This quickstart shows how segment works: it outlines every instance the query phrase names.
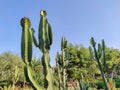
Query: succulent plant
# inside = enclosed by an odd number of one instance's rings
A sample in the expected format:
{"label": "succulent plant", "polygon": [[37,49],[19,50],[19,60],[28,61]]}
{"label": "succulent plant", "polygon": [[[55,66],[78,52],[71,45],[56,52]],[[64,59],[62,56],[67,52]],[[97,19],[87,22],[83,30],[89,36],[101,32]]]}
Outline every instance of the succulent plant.
{"label": "succulent plant", "polygon": [[[26,65],[24,71],[25,71],[25,75],[27,80],[32,83],[33,87],[38,90],[43,90],[45,89],[50,90],[54,90],[54,85],[53,72],[50,65],[50,58],[49,54],[50,46],[52,43],[53,36],[52,35],[52,30],[50,24],[48,22],[47,17],[46,19],[47,13],[47,12],[43,10],[41,10],[40,13],[41,18],[40,19],[38,34],[38,43],[34,35],[34,31],[35,32],[33,28],[31,28],[31,23],[29,18],[25,17],[21,19],[22,32],[21,45],[21,56],[23,60],[23,61]],[[44,72],[43,71],[44,77],[44,87],[41,87],[35,79],[34,73],[35,73],[31,65],[32,57],[32,44],[33,42],[35,46],[40,49],[40,50],[43,54],[42,57],[42,61]]]}
{"label": "succulent plant", "polygon": [[[104,40],[102,40],[102,44],[98,44],[98,50],[96,49],[96,42],[95,42],[93,36],[90,41],[92,46],[92,47],[89,47],[90,53],[92,58],[93,57],[94,58],[95,55],[95,59],[97,63],[101,73],[101,75],[105,86],[105,90],[110,90],[110,87],[108,83],[107,79],[104,72],[104,69],[105,69],[105,63],[106,63],[106,59],[105,59],[105,43]],[[102,58],[102,64],[100,60]],[[92,47],[93,47],[93,51],[92,51]],[[94,57],[92,53],[94,53]],[[102,58],[103,57],[103,58]]]}

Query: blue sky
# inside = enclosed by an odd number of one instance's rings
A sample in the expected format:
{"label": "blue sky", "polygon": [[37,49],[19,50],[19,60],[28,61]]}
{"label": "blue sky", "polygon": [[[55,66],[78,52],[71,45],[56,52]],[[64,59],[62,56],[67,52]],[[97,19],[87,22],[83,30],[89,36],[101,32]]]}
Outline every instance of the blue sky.
{"label": "blue sky", "polygon": [[[11,51],[20,54],[20,52],[21,32],[22,32],[20,24],[20,19],[25,16],[31,19],[32,25],[32,27],[34,27],[36,32],[35,33],[37,39],[38,35],[38,27],[40,16],[40,10],[46,10],[48,14],[47,18],[51,25],[53,30],[54,39],[53,44],[52,44],[50,53],[51,57],[51,66],[55,65],[55,60],[56,52],[61,50],[60,49],[61,37],[65,36],[67,40],[73,44],[81,44],[86,47],[90,45],[89,41],[91,37],[94,37],[97,43],[101,42],[102,39],[104,39],[106,43],[107,46],[112,47],[119,49],[120,49],[120,0],[58,0],[47,0],[49,1],[43,0],[1,0],[0,3],[0,12],[1,10],[0,17],[0,54],[6,51]],[[42,57],[41,56],[41,54],[38,49],[34,48],[34,55]]]}

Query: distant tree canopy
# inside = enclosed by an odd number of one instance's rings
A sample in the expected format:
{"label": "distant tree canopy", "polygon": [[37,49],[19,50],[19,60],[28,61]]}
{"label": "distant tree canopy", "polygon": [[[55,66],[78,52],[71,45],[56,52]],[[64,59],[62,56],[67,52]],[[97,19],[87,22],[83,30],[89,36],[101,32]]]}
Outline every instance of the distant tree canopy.
{"label": "distant tree canopy", "polygon": [[[5,52],[1,54],[0,57],[0,82],[5,81],[11,82],[13,83],[15,76],[15,70],[16,66],[17,66],[19,70],[18,69],[18,74],[19,76],[18,81],[25,82],[26,82],[24,75],[24,65],[23,61],[22,61],[20,56],[11,52]],[[39,84],[43,86],[44,83],[43,82],[44,77],[42,73],[43,73],[43,69],[42,65],[41,60],[40,58],[36,59],[35,56],[32,61],[32,67],[34,68],[36,76],[37,77],[35,77],[37,81],[38,79]]]}
{"label": "distant tree canopy", "polygon": [[[85,47],[82,45],[75,45],[69,44],[67,48],[66,49],[67,54],[68,54],[66,58],[69,60],[69,63],[67,68],[68,78],[78,79],[78,80],[82,78],[81,74],[82,76],[83,74],[84,79],[89,80],[94,80],[93,77],[96,74],[100,74],[100,72],[97,65],[95,60],[92,58],[91,58],[90,54],[89,49]],[[19,81],[23,81],[25,80],[24,75],[24,64],[19,55],[15,54],[11,52],[5,52],[0,55],[0,81],[12,81],[14,80],[15,72],[15,67],[17,66],[19,69]],[[106,65],[107,69],[106,70],[106,74],[110,74],[115,66],[117,66],[115,70],[117,74],[120,74],[120,68],[118,64],[120,64],[120,51],[117,49],[106,47],[105,51],[106,61]],[[43,78],[44,78],[42,74],[43,72],[43,68],[41,63],[41,59],[39,59],[33,58],[32,65],[32,66],[35,70],[36,74],[36,77],[39,82],[40,85],[43,85]],[[59,57],[63,56],[61,55],[63,54],[59,53]]]}
{"label": "distant tree canopy", "polygon": [[23,74],[24,67],[23,69],[24,65],[20,57],[17,55],[11,52],[4,52],[4,53],[0,55],[0,81],[6,81],[4,80],[8,81],[12,81],[11,82],[14,80],[15,72],[15,67],[17,66],[19,69],[19,73],[18,71],[19,75],[19,80],[22,81],[24,80],[24,72]]}
{"label": "distant tree canopy", "polygon": [[[107,69],[107,72],[110,73],[113,69],[115,66],[116,65],[120,63],[120,51],[118,49],[110,48],[106,47],[106,55],[107,67],[106,65]],[[119,68],[120,68],[120,67],[118,67],[116,69],[117,73],[119,73],[120,74]],[[120,66],[120,65],[119,64],[119,66]]]}

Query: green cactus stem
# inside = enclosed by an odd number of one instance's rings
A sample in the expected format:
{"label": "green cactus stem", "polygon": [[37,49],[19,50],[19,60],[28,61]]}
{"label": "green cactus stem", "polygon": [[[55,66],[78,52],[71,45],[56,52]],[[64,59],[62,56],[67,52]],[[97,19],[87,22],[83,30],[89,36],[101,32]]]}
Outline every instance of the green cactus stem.
{"label": "green cactus stem", "polygon": [[27,65],[27,72],[29,79],[33,85],[37,90],[44,90],[44,88],[40,86],[36,80],[35,79],[35,73],[31,66],[29,65]]}
{"label": "green cactus stem", "polygon": [[52,30],[50,25],[47,20],[46,15],[47,17],[47,12],[42,10],[40,13],[41,17],[40,20],[39,29],[38,33],[39,31],[38,35],[39,43],[39,48],[43,54],[42,58],[42,62],[44,71],[44,80],[45,78],[44,83],[44,87],[48,89],[49,90],[54,90],[54,85],[53,74],[50,64],[50,59],[49,54],[50,46],[52,43],[53,36],[52,35]]}
{"label": "green cactus stem", "polygon": [[60,59],[61,61],[59,54],[59,52],[57,52],[56,64],[58,72],[59,80],[59,90],[62,90],[62,71],[61,64]]}
{"label": "green cactus stem", "polygon": [[53,36],[52,35],[52,30],[50,24],[48,22],[46,17],[47,13],[46,11],[41,11],[40,13],[41,17],[39,27],[39,32],[38,30],[39,34],[38,36],[39,42],[39,47],[42,52],[43,53],[48,52],[50,50],[50,46],[52,43]]}
{"label": "green cactus stem", "polygon": [[[37,90],[41,90],[45,89],[50,90],[55,90],[54,87],[54,82],[53,73],[52,69],[50,65],[50,58],[49,53],[50,47],[52,43],[53,40],[52,29],[46,17],[47,16],[47,12],[43,10],[40,13],[41,18],[40,19],[38,34],[38,43],[34,35],[34,30],[35,29],[31,28],[31,24],[30,20],[26,17],[22,18],[21,21],[22,30],[21,47],[21,56],[23,60],[23,61],[26,65],[24,69],[25,75],[26,75],[26,79],[28,79],[28,81],[32,83],[32,84]],[[41,87],[35,79],[34,76],[33,72],[34,73],[35,73],[32,67],[31,68],[32,54],[32,44],[33,42],[35,46],[40,49],[41,52],[43,53],[42,58],[43,71],[45,72],[43,72],[44,76],[44,88]]]}
{"label": "green cactus stem", "polygon": [[26,65],[24,68],[24,73],[27,81],[31,82],[34,89],[35,88],[38,90],[44,90],[44,88],[40,86],[36,80],[34,78],[34,74],[33,70],[31,66],[32,58],[32,42],[34,38],[33,35],[34,32],[33,31],[31,28],[31,23],[29,19],[30,18],[25,17],[21,19],[22,32],[21,45],[21,56],[23,61]]}
{"label": "green cactus stem", "polygon": [[[102,56],[103,54],[104,59],[103,57],[104,64],[106,62],[105,59],[105,45],[103,40],[102,42],[102,49],[100,44],[98,44],[98,52],[97,50],[95,44],[96,46],[96,41],[95,43],[93,36],[90,41],[91,41],[91,44],[93,48],[96,61],[97,61],[99,69],[100,69],[101,75],[105,86],[105,90],[110,90],[110,88],[108,84],[108,82],[105,76],[103,68],[105,67],[103,66],[105,65],[101,64],[100,59]],[[92,48],[88,48],[90,49],[90,54],[91,52],[92,53],[91,49],[92,51]],[[91,55],[92,55],[93,54],[91,54]]]}
{"label": "green cactus stem", "polygon": [[32,27],[30,30],[31,37],[32,37],[33,44],[37,47],[39,47],[39,46],[36,39],[34,35],[35,31]]}
{"label": "green cactus stem", "polygon": [[61,47],[62,53],[62,57],[63,67],[62,65],[63,71],[63,90],[67,90],[68,89],[67,86],[67,71],[68,61],[66,57],[66,51],[65,53],[67,46],[68,42],[63,35],[61,42]]}
{"label": "green cactus stem", "polygon": [[56,64],[58,70],[59,80],[59,90],[68,90],[68,89],[67,86],[68,88],[67,81],[67,75],[68,77],[67,72],[68,60],[67,59],[66,50],[68,42],[65,38],[66,37],[62,37],[61,44],[61,49],[62,53],[60,56],[59,53],[57,53]]}
{"label": "green cactus stem", "polygon": [[30,21],[27,17],[25,17],[21,19],[22,33],[21,47],[21,55],[23,60],[25,64],[29,64],[31,62],[32,56],[32,39],[30,33],[31,22]]}
{"label": "green cactus stem", "polygon": [[105,59],[106,61],[105,52],[105,43],[103,39],[102,42],[102,49],[103,57],[102,62],[103,66],[103,70],[106,71],[106,63]]}

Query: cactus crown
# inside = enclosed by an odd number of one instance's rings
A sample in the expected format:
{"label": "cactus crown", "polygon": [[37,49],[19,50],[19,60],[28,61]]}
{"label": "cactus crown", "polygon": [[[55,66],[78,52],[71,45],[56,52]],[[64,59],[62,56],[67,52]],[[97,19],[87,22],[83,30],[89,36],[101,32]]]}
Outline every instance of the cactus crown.
{"label": "cactus crown", "polygon": [[41,18],[42,16],[45,17],[47,16],[47,12],[45,10],[41,10],[40,12]]}
{"label": "cactus crown", "polygon": [[22,27],[28,26],[28,29],[31,25],[31,23],[29,18],[25,17],[23,18],[22,18],[20,22]]}
{"label": "cactus crown", "polygon": [[95,47],[96,43],[97,42],[95,42],[93,37],[92,36],[90,42],[93,47]]}

